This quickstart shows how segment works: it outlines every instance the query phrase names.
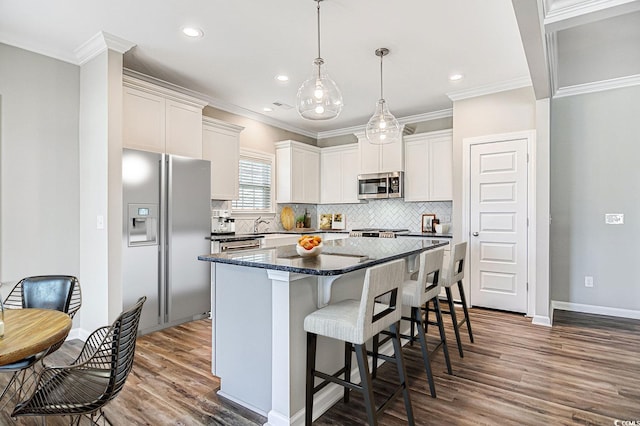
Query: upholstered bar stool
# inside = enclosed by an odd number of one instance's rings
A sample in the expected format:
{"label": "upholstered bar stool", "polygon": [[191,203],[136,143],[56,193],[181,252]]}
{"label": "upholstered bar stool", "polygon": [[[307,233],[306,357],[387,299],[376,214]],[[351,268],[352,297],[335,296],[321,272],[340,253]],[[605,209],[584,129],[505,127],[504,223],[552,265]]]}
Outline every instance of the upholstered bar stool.
{"label": "upholstered bar stool", "polygon": [[[432,354],[442,346],[448,373],[452,375],[452,371],[442,316],[438,299],[441,288],[439,278],[443,263],[444,249],[423,251],[418,259],[419,268],[416,280],[408,280],[403,282],[402,291],[402,304],[410,308],[410,317],[402,317],[403,320],[410,321],[410,335],[401,335],[401,337],[408,340],[413,344],[417,339],[420,343],[423,361],[426,372],[431,396],[436,397],[435,384],[433,378],[430,360]],[[426,338],[426,324],[437,325],[439,330],[440,340],[431,352],[428,350]],[[374,375],[377,368],[378,348],[385,340],[379,342],[376,335],[373,344],[373,353],[374,361],[373,365]],[[429,321],[428,314],[430,301],[434,304],[433,310],[436,314],[436,321]],[[425,316],[423,321],[423,311]]]}
{"label": "upholstered bar stool", "polygon": [[[414,425],[413,414],[408,389],[407,381],[398,328],[401,316],[400,306],[397,302],[398,292],[404,276],[404,259],[371,267],[366,270],[361,300],[345,300],[331,304],[308,315],[304,321],[304,329],[307,333],[306,399],[305,410],[305,425],[311,425],[313,417],[313,395],[331,382],[344,386],[344,401],[349,402],[349,390],[357,390],[363,393],[368,421],[371,426],[377,425],[380,413],[402,392],[409,425]],[[394,393],[376,410],[365,342],[382,331],[390,328],[394,349],[394,357],[383,357],[389,361],[396,363],[400,384]],[[345,342],[345,367],[332,375],[317,371],[315,367],[317,339],[318,335],[340,340]],[[361,381],[359,385],[350,381],[352,345],[355,350]],[[379,302],[384,295],[388,295],[386,304]],[[317,385],[315,383],[316,376],[324,380]],[[344,373],[344,380],[339,378]]]}
{"label": "upholstered bar stool", "polygon": [[[441,311],[451,315],[453,325],[460,357],[464,357],[460,334],[460,327],[466,322],[468,332],[471,343],[475,342],[474,341],[472,330],[469,318],[467,305],[462,280],[464,277],[464,267],[466,257],[467,241],[456,244],[451,252],[450,260],[443,270],[442,285],[445,289],[447,298],[448,307],[448,311]],[[456,283],[459,291],[464,317],[459,323],[457,318],[451,289]]]}

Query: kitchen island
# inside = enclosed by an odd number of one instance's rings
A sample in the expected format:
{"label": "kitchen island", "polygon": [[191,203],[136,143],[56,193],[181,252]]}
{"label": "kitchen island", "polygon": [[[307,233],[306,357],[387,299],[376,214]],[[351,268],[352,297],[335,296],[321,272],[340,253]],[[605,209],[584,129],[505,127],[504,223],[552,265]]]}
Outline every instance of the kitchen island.
{"label": "kitchen island", "polygon": [[[318,257],[304,258],[298,255],[294,245],[247,250],[199,256],[200,260],[212,262],[212,372],[221,379],[220,395],[267,417],[269,425],[304,424],[306,334],[302,326],[305,316],[332,301],[360,298],[366,268],[398,259],[406,259],[406,278],[414,271],[416,258],[421,252],[446,246],[448,241],[433,241],[429,244],[412,239],[350,238],[323,242],[323,251]],[[343,343],[319,337],[317,365],[321,371],[338,370],[343,362]],[[342,390],[335,385],[329,385],[315,395],[314,415],[319,416],[334,404],[342,395]],[[382,352],[392,353],[390,347],[382,347]]]}

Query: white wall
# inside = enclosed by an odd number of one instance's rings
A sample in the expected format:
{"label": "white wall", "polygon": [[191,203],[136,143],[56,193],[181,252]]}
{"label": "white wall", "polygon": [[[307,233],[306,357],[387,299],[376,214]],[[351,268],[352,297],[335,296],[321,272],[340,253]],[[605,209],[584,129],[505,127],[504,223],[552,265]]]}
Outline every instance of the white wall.
{"label": "white wall", "polygon": [[[640,316],[640,168],[637,163],[640,156],[640,86],[555,99],[551,103],[551,212],[552,217],[550,254],[551,260],[551,299],[557,301],[634,311]],[[624,213],[624,225],[605,225],[604,213]],[[586,288],[584,282],[585,275],[594,276],[594,288]]]}
{"label": "white wall", "polygon": [[25,276],[43,274],[60,274],[79,275],[79,252],[78,248],[79,228],[78,112],[79,104],[79,68],[74,65],[6,45],[0,44],[0,219],[0,281],[16,281]]}

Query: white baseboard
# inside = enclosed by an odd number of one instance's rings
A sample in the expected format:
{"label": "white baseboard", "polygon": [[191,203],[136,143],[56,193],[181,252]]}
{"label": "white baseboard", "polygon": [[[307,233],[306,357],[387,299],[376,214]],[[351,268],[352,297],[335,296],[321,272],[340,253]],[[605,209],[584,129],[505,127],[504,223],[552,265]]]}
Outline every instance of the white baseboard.
{"label": "white baseboard", "polygon": [[640,319],[640,311],[625,309],[583,304],[551,300],[551,305],[552,317],[553,319],[553,311],[557,309],[578,312],[603,315],[626,318],[633,319]]}
{"label": "white baseboard", "polygon": [[543,316],[535,315],[532,319],[532,324],[537,325],[539,325],[551,327],[552,325],[551,318],[547,316]]}
{"label": "white baseboard", "polygon": [[65,341],[71,340],[78,339],[84,342],[87,340],[90,334],[89,332],[81,328],[75,328],[71,330],[70,331]]}

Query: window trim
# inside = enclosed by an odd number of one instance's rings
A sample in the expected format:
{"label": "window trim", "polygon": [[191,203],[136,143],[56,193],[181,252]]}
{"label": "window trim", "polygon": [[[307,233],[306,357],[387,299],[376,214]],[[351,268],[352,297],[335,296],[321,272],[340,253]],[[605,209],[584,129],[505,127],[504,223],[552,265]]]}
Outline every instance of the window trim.
{"label": "window trim", "polygon": [[276,189],[275,174],[275,154],[265,152],[247,148],[240,148],[239,157],[239,161],[243,159],[256,161],[269,162],[271,166],[270,209],[258,210],[248,210],[244,209],[240,210],[233,209],[233,202],[230,203],[231,214],[235,217],[243,217],[248,218],[253,217],[257,217],[261,215],[268,214],[274,215],[276,213],[275,194]]}

